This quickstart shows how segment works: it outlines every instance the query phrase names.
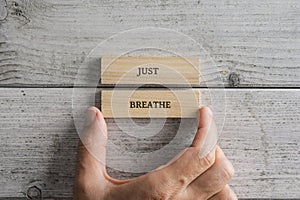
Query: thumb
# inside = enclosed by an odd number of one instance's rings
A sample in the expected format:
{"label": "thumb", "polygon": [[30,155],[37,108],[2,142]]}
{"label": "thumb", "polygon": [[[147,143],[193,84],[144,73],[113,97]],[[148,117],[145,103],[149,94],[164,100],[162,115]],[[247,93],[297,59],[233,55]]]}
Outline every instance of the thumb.
{"label": "thumb", "polygon": [[203,173],[210,167],[214,164],[215,160],[215,146],[217,142],[217,132],[215,124],[213,120],[212,114],[211,110],[207,107],[202,107],[199,112],[199,119],[198,130],[195,137],[191,147],[186,149],[182,153],[175,157],[175,159],[161,170],[163,172],[161,176],[164,174],[168,174],[171,178],[167,179],[172,182],[167,185],[177,184],[179,183],[186,186]]}
{"label": "thumb", "polygon": [[218,139],[218,133],[217,129],[213,116],[212,112],[209,107],[208,107],[203,106],[199,111],[199,118],[198,129],[193,141],[192,146],[192,147],[196,147],[199,149],[200,153],[200,157],[204,157],[214,148],[217,143]]}
{"label": "thumb", "polygon": [[107,133],[107,127],[104,119],[102,114],[97,107],[90,107],[86,113],[86,120],[85,127],[82,134],[80,135],[80,139],[78,147],[77,175],[81,176],[85,176],[89,181],[93,181],[93,180],[97,181],[105,179],[106,169],[105,165],[106,155]]}

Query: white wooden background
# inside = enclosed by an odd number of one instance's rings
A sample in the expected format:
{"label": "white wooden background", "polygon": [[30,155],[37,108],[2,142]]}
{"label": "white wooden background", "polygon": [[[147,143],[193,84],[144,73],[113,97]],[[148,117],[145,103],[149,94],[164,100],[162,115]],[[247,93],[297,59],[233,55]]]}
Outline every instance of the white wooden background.
{"label": "white wooden background", "polygon": [[[78,137],[73,123],[71,103],[73,84],[78,68],[90,50],[98,43],[110,36],[121,31],[144,26],[149,26],[169,28],[185,33],[197,41],[203,43],[205,48],[211,52],[226,85],[227,101],[227,114],[223,133],[220,140],[220,145],[231,159],[236,170],[236,174],[231,184],[240,198],[300,198],[300,151],[299,147],[300,133],[300,44],[299,30],[300,14],[300,0],[267,0],[263,1],[229,0],[210,1],[206,0],[165,1],[155,0],[136,1],[130,0],[103,1],[89,0],[0,0],[0,153],[0,199],[16,199],[28,196],[34,199],[56,199],[61,198],[70,199],[72,194],[72,186]],[[108,121],[109,130],[117,132],[112,121]]]}

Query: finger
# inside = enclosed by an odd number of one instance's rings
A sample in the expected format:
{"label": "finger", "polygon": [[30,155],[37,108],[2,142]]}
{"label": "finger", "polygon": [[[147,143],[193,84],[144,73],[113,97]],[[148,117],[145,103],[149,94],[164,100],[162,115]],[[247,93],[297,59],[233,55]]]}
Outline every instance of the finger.
{"label": "finger", "polygon": [[[205,157],[213,148],[216,144],[217,138],[216,140],[215,138],[213,143],[212,140],[217,134],[215,126],[211,126],[214,125],[211,109],[207,107],[203,107],[199,109],[199,117],[198,115],[199,120],[198,125],[198,129],[195,136],[193,141],[191,147],[195,147],[199,149],[199,154],[201,158]],[[157,170],[158,170],[167,166],[174,162],[176,160],[184,154],[187,149],[184,149],[171,160],[166,164],[156,169]],[[205,151],[204,153],[205,149],[200,147],[206,146],[204,146],[206,138],[207,139],[212,139],[208,142],[206,153]],[[209,138],[208,134],[212,136]],[[211,130],[209,129],[212,128]]]}
{"label": "finger", "polygon": [[101,112],[95,107],[91,107],[87,110],[86,117],[86,123],[83,132],[80,136],[80,141],[78,147],[78,152],[77,171],[78,175],[82,175],[86,176],[91,177],[90,181],[102,179],[106,173],[105,163],[106,155],[107,131],[106,123]]}
{"label": "finger", "polygon": [[199,118],[198,129],[192,144],[192,147],[197,147],[199,148],[202,155],[201,156],[203,157],[207,155],[213,148],[217,143],[218,137],[217,129],[214,121],[212,112],[209,107],[202,107],[199,111]]}
{"label": "finger", "polygon": [[234,173],[234,169],[232,165],[228,159],[227,159],[222,150],[218,147],[216,149],[216,157],[215,162],[211,168],[210,168],[206,171],[189,185],[188,190],[188,191],[191,195],[192,196],[200,196],[205,199],[209,198],[215,194],[221,191],[225,186],[231,179]]}
{"label": "finger", "polygon": [[228,186],[230,185],[226,185],[220,192],[216,194],[208,200],[236,200],[238,199],[236,195],[233,190]]}
{"label": "finger", "polygon": [[155,177],[159,177],[164,183],[164,185],[170,186],[173,188],[180,188],[184,189],[196,178],[207,170],[211,166],[212,166],[215,160],[215,150],[212,150],[206,157],[202,158],[199,153],[199,149],[195,147],[190,147],[185,150],[179,158],[163,168],[154,172],[152,175]]}
{"label": "finger", "polygon": [[[208,151],[206,153],[206,158],[203,153],[203,148],[204,140],[208,139],[207,135],[210,134],[210,128],[213,120],[212,118],[212,114],[211,110],[207,107],[202,107],[199,111],[199,121],[198,130],[195,137],[191,147],[183,151],[178,155],[174,159],[166,165],[157,169],[161,171],[161,176],[167,176],[166,181],[170,181],[174,186],[174,184],[187,186],[195,179],[205,171],[214,163],[215,155],[214,151],[207,155]],[[210,150],[214,147],[213,147],[208,150]]]}

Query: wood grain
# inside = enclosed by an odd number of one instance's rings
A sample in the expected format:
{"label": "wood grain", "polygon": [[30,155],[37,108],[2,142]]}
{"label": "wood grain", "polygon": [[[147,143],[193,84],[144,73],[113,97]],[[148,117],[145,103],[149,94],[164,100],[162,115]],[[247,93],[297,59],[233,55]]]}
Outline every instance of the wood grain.
{"label": "wood grain", "polygon": [[[14,88],[0,88],[0,132],[1,136],[0,153],[1,166],[0,171],[0,197],[22,197],[30,186],[38,186],[41,190],[44,198],[66,198],[71,197],[78,137],[74,126],[71,103],[72,89],[64,88]],[[299,103],[300,93],[299,89],[286,90],[272,89],[266,90],[256,89],[228,89],[226,97],[227,106],[226,113],[226,121],[220,139],[220,145],[233,163],[236,171],[235,176],[231,184],[240,198],[299,198],[300,168],[299,138],[300,122],[300,107]],[[146,142],[135,140],[125,135],[122,139],[116,137],[122,133],[113,120],[107,120],[109,136],[116,141],[134,151],[142,150],[147,151],[165,144],[172,137],[171,133],[176,131],[179,121],[175,119],[169,119],[163,132],[167,133]],[[203,98],[201,103],[206,104],[209,100],[208,90],[200,90]],[[113,172],[115,176],[126,178],[128,174]],[[147,124],[148,120],[138,119],[137,124]],[[214,115],[217,120],[221,115],[216,111]]]}
{"label": "wood grain", "polygon": [[[73,86],[77,71],[90,51],[98,44],[112,35],[129,29],[147,26],[169,28],[186,34],[204,47],[215,61],[222,78],[226,86],[245,87],[300,87],[300,54],[299,25],[300,17],[299,13],[300,1],[296,0],[278,0],[256,1],[230,0],[213,1],[204,0],[198,1],[192,0],[167,2],[146,0],[146,1],[119,0],[113,1],[76,0],[71,3],[67,0],[54,1],[50,0],[41,1],[35,0],[7,0],[7,7],[5,1],[0,1],[1,10],[4,12],[0,22],[0,86],[39,86],[44,87]],[[178,40],[178,48],[191,55],[196,54],[195,50]],[[127,49],[127,41],[122,42],[110,48],[118,50]],[[215,72],[206,78],[207,83],[214,83]],[[143,44],[144,36],[136,36],[134,42]],[[167,39],[162,36],[160,39],[155,40],[152,44],[158,44]]]}
{"label": "wood grain", "polygon": [[[82,86],[95,87],[100,80],[99,58],[86,65],[87,56],[96,45],[113,35],[131,29],[143,27],[154,27],[169,28],[187,35],[202,45],[216,63],[216,69],[207,70],[201,86],[222,87],[245,87],[254,89],[227,89],[226,106],[226,119],[220,140],[220,145],[235,166],[236,174],[231,184],[240,198],[264,198],[299,199],[300,177],[300,162],[299,139],[300,131],[299,89],[286,89],[287,87],[300,88],[300,62],[299,15],[300,0],[269,0],[263,1],[224,0],[216,1],[200,0],[151,1],[115,0],[117,1],[75,0],[71,2],[67,0],[0,0],[0,162],[0,199],[24,199],[29,190],[39,188],[42,195],[35,199],[71,199],[78,136],[76,132],[72,110],[72,89],[65,87]],[[173,138],[180,123],[180,119],[168,119],[164,128],[158,136],[145,140],[138,139],[124,135],[114,120],[108,118],[107,122],[111,140],[128,150],[139,152],[153,151],[167,144]],[[162,35],[157,39],[152,39],[150,44],[157,45],[170,42],[169,49],[180,49],[190,56],[196,56],[199,52],[178,38]],[[128,40],[118,41],[103,52],[121,52],[126,53],[131,44],[143,44],[150,39],[142,35],[136,35]],[[140,175],[124,173],[109,168],[110,173],[116,177],[125,178]],[[200,89],[203,104],[210,104],[209,91]],[[222,121],[221,107],[214,112],[216,120]],[[145,126],[150,122],[145,119],[135,119],[135,123]],[[154,55],[161,57],[162,51],[154,51]],[[129,122],[125,119],[119,122],[126,126]],[[224,104],[221,99],[216,98],[217,103]],[[79,67],[82,73],[76,77]],[[96,103],[99,107],[99,94]],[[221,81],[215,78],[220,75]],[[267,89],[256,89],[261,86]]]}

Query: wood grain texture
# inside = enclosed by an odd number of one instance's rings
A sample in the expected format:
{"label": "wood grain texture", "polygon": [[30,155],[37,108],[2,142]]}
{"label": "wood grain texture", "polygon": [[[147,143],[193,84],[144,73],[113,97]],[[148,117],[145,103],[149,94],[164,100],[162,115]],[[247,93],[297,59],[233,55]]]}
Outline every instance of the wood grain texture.
{"label": "wood grain texture", "polygon": [[[52,88],[41,89],[37,88],[1,88],[0,93],[0,132],[1,136],[0,153],[1,166],[0,171],[0,197],[22,197],[29,187],[38,186],[41,190],[44,198],[66,198],[71,196],[78,138],[73,121],[71,103],[72,89]],[[300,176],[300,154],[299,150],[300,122],[300,107],[299,103],[300,93],[298,89],[289,90],[229,89],[227,93],[227,99],[226,120],[220,140],[220,144],[236,169],[236,174],[231,184],[240,198],[299,198]],[[152,140],[141,144],[127,137],[122,138],[119,142],[134,150],[141,149],[146,151],[156,148],[155,144],[160,141],[163,146],[170,136],[162,134],[158,140]],[[122,132],[112,120],[107,120],[109,134],[112,138]],[[168,120],[166,126],[166,132],[174,132],[178,124],[177,120]],[[207,90],[201,90],[202,96],[207,98],[202,99],[203,104],[209,102],[208,96],[206,96]],[[126,174],[115,172],[115,176],[126,177]],[[140,119],[137,123],[147,123],[147,121]],[[219,117],[221,113],[215,112],[215,118]]]}
{"label": "wood grain texture", "polygon": [[[169,28],[184,33],[203,45],[215,61],[221,74],[226,86],[255,87],[300,87],[300,50],[299,27],[300,16],[299,12],[300,0],[279,0],[255,1],[233,0],[210,1],[206,0],[166,1],[147,1],[119,0],[115,1],[77,0],[71,2],[67,0],[14,0],[7,0],[7,6],[5,1],[0,1],[0,86],[37,86],[49,87],[60,86],[72,86],[78,69],[87,55],[96,45],[112,35],[128,29],[147,26]],[[194,50],[179,41],[177,45],[192,55]],[[119,50],[125,49],[128,42],[124,42],[112,47]],[[143,44],[143,36],[137,36],[135,42]],[[167,38],[162,38],[152,42],[153,44],[160,43]],[[206,80],[211,83],[214,78]]]}
{"label": "wood grain texture", "polygon": [[[300,162],[299,139],[300,131],[299,89],[255,89],[259,87],[300,87],[300,41],[299,36],[300,0],[274,0],[258,1],[228,0],[212,1],[204,0],[146,1],[120,0],[113,1],[79,0],[0,0],[0,162],[0,199],[24,199],[29,190],[39,188],[43,199],[71,199],[78,136],[74,124],[71,105],[72,89],[63,87],[72,87],[75,81],[78,69],[82,66],[82,73],[75,85],[80,86],[92,83],[100,77],[98,73],[100,62],[86,66],[84,62],[90,51],[98,44],[109,37],[122,31],[146,26],[168,28],[181,32],[203,45],[217,65],[217,70],[208,71],[203,87],[206,83],[211,86],[222,87],[215,79],[218,70],[226,87],[253,87],[254,89],[227,89],[226,121],[220,140],[220,145],[236,167],[236,175],[231,184],[240,198],[300,198]],[[160,135],[147,140],[140,140],[129,137],[118,139],[122,132],[113,120],[107,120],[111,139],[127,149],[140,152],[151,151],[167,144],[173,136],[181,120],[169,119]],[[151,39],[152,44],[157,45],[170,40],[170,49],[181,49],[189,55],[197,55],[197,51],[178,38],[163,34],[160,39]],[[123,41],[111,46],[106,52],[126,52],[128,41]],[[132,44],[143,44],[148,39],[139,34],[129,39]],[[126,174],[110,169],[110,173],[117,177],[125,178],[139,174]],[[149,121],[142,119],[136,119],[136,124],[147,125]],[[221,120],[221,115],[217,109],[214,116]],[[210,103],[209,99],[202,98],[203,103]],[[57,88],[27,88],[32,87],[59,87]],[[157,50],[154,55],[161,55]],[[122,124],[128,124],[125,119]],[[96,103],[100,105],[99,98]],[[207,89],[200,92],[206,93]]]}

